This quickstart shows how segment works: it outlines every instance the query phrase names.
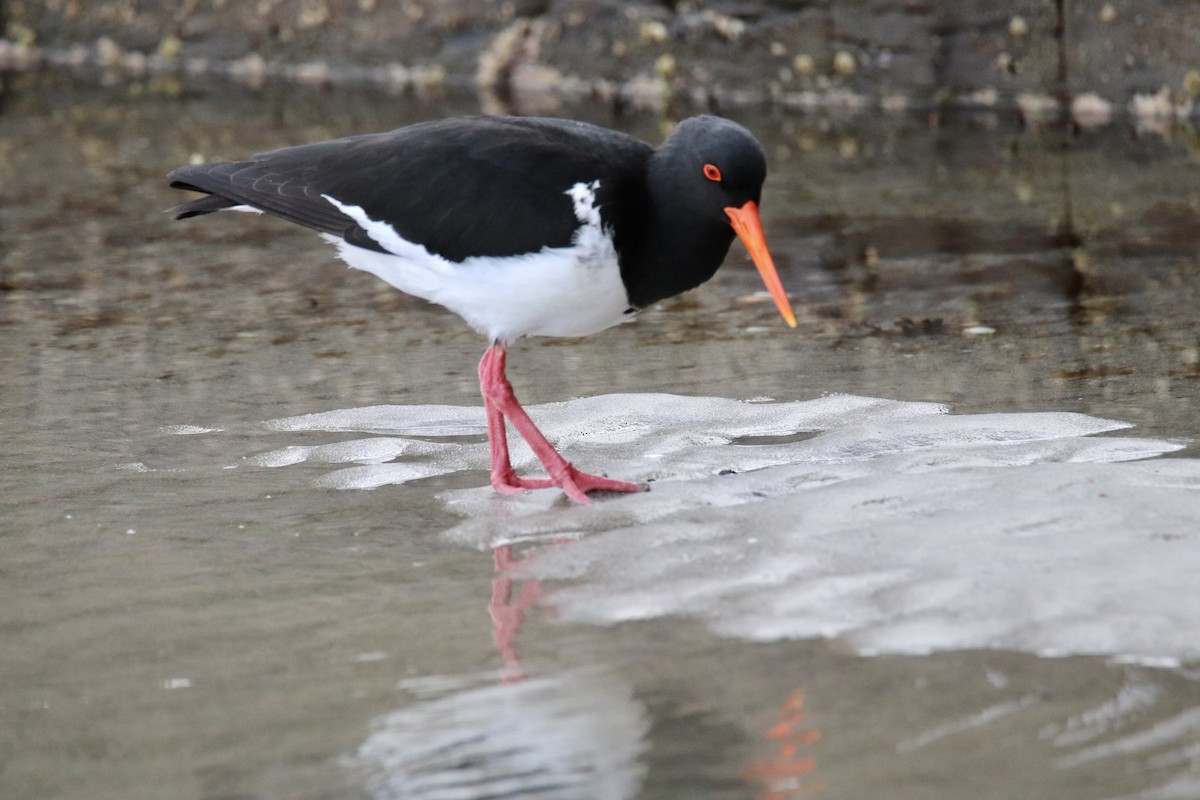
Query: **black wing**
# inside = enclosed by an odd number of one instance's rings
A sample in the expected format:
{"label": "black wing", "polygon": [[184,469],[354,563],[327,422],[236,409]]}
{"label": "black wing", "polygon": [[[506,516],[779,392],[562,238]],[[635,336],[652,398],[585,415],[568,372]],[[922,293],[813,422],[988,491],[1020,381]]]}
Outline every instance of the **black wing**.
{"label": "black wing", "polygon": [[552,119],[475,117],[422,123],[387,133],[357,136],[257,154],[246,161],[185,166],[169,174],[171,186],[210,194],[172,210],[179,219],[244,204],[318,231],[337,235],[358,246],[387,252],[324,196],[330,196],[345,205],[361,207],[369,219],[389,223],[400,236],[454,262],[475,255],[508,256],[534,252],[545,246],[567,246],[579,224],[566,191],[579,182],[601,181],[600,203],[615,191],[639,193],[651,148],[637,139],[589,124]]}

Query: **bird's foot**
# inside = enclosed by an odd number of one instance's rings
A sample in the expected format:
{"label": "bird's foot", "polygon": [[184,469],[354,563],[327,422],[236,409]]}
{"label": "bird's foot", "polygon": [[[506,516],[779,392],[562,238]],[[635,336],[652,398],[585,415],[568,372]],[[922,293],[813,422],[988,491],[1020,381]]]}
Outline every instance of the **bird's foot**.
{"label": "bird's foot", "polygon": [[639,484],[611,479],[581,471],[568,463],[565,470],[553,478],[530,479],[520,477],[512,470],[492,477],[492,486],[497,493],[504,495],[521,494],[528,490],[559,487],[574,501],[585,504],[591,502],[587,492],[617,492],[628,493],[646,491],[647,487]]}
{"label": "bird's foot", "polygon": [[527,490],[549,488],[556,485],[551,479],[530,479],[520,477],[510,468],[507,472],[499,475],[493,474],[491,484],[496,492],[503,495],[514,495],[523,493]]}
{"label": "bird's foot", "polygon": [[629,493],[646,491],[647,487],[639,484],[611,479],[603,476],[587,473],[579,470],[567,462],[565,471],[555,476],[554,483],[562,488],[565,493],[573,500],[580,503],[591,503],[587,493],[596,491]]}

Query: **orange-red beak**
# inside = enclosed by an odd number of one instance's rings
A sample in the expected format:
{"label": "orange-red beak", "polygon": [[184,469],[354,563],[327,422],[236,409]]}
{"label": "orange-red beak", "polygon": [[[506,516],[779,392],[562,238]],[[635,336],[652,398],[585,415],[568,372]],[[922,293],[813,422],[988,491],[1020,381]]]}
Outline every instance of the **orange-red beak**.
{"label": "orange-red beak", "polygon": [[740,207],[728,207],[724,209],[731,221],[732,227],[749,252],[761,276],[779,311],[789,326],[795,328],[797,323],[786,294],[783,288],[767,246],[763,232],[757,204],[753,201],[749,201]]}

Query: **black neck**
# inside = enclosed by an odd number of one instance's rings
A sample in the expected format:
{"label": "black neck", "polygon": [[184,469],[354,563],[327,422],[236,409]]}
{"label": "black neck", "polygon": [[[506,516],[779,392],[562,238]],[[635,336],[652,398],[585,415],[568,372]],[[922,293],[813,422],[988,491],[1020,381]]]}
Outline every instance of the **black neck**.
{"label": "black neck", "polygon": [[697,287],[711,278],[723,262],[734,237],[734,232],[727,221],[707,218],[701,213],[693,213],[690,194],[676,177],[681,172],[668,163],[655,163],[660,153],[651,159],[646,183],[638,203],[625,206],[624,219],[614,222],[614,243],[619,256],[621,273],[632,306],[641,308]]}

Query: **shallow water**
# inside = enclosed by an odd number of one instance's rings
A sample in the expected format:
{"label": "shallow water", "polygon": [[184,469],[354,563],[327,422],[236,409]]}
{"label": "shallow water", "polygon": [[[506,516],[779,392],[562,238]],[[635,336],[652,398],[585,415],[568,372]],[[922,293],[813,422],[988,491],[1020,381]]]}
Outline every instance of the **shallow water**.
{"label": "shallow water", "polygon": [[[0,114],[0,414],[0,798],[687,797],[1200,797],[1197,567],[1200,471],[1193,442],[1200,396],[1200,169],[1194,132],[1024,130],[1004,118],[741,118],[764,138],[773,168],[763,204],[767,234],[801,326],[783,327],[739,249],[712,284],[590,340],[522,342],[509,359],[517,391],[581,466],[651,483],[652,492],[574,507],[552,491],[497,499],[485,487],[485,442],[474,371],[483,343],[454,318],[338,266],[312,234],[247,216],[173,223],[159,212],[180,200],[161,176],[190,157],[218,158],[475,109],[447,98],[420,103],[368,94],[72,86],[30,76],[10,81]],[[657,139],[659,121],[580,113]]]}

